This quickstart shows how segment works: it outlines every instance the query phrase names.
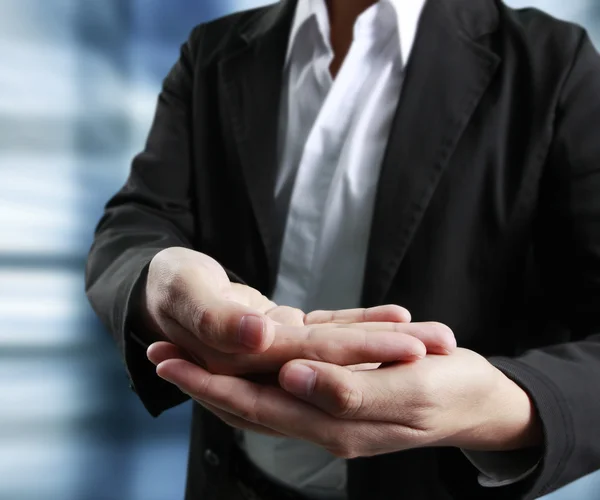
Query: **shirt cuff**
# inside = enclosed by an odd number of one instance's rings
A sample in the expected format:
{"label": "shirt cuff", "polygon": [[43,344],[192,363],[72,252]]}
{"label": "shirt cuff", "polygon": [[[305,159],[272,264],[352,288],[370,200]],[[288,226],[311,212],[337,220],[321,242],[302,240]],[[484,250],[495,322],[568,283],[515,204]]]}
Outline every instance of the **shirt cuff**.
{"label": "shirt cuff", "polygon": [[533,474],[540,465],[543,455],[542,449],[538,447],[529,449],[502,452],[462,451],[468,460],[478,469],[480,473],[478,481],[481,486],[490,488],[508,486],[524,480]]}

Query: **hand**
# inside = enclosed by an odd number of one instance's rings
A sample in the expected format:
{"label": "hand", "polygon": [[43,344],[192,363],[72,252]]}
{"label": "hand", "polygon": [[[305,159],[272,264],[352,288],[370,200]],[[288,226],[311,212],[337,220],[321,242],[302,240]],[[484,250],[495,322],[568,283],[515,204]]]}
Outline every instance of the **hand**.
{"label": "hand", "polygon": [[[315,312],[305,317],[301,311],[277,306],[257,291],[247,286],[232,284],[221,266],[207,255],[181,248],[172,248],[159,253],[151,262],[146,285],[144,302],[148,326],[159,334],[159,338],[171,342],[184,350],[190,358],[213,373],[236,375],[277,372],[282,365],[293,359],[313,359],[342,365],[419,359],[427,352],[450,352],[456,345],[453,334],[448,328],[439,326],[426,329],[409,325],[398,331],[399,322],[409,322],[409,312],[397,306],[337,312]],[[148,350],[150,359],[162,356],[160,343]]]}
{"label": "hand", "polygon": [[540,425],[530,399],[524,391],[482,357],[472,351],[458,349],[447,356],[428,355],[425,359],[411,363],[397,364],[370,371],[352,371],[347,368],[321,362],[297,360],[288,363],[279,371],[281,388],[261,386],[235,377],[214,375],[180,358],[176,351],[171,352],[172,357],[161,362],[157,368],[157,373],[200,402],[235,416],[235,426],[245,428],[267,428],[279,434],[312,442],[341,457],[352,458],[382,454],[414,448],[432,446],[450,446],[473,450],[502,451],[538,445],[542,439]]}

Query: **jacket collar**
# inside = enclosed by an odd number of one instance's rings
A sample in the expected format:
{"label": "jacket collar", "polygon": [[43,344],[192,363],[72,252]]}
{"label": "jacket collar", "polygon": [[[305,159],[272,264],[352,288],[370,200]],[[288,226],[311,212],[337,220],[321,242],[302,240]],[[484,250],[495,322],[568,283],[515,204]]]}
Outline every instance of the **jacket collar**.
{"label": "jacket collar", "polygon": [[[424,0],[423,4],[437,3],[444,11],[448,22],[461,34],[473,40],[497,30],[499,20],[498,7],[495,0]],[[292,38],[297,10],[307,11],[306,5],[314,0],[282,0],[265,8],[257,9],[251,17],[240,27],[239,32],[242,40],[249,44],[253,44],[272,30],[285,25],[290,31],[290,39]],[[412,19],[421,17],[422,6],[412,14]],[[412,47],[412,43],[406,43],[407,50]],[[299,23],[305,14],[299,16]],[[406,23],[414,22],[407,18]],[[412,34],[410,38],[414,38],[416,34]],[[302,8],[301,4],[306,4]]]}
{"label": "jacket collar", "polygon": [[[499,65],[500,58],[481,37],[497,29],[499,17],[496,0],[428,0],[421,17],[412,55],[407,67],[403,92],[394,119],[379,181],[369,245],[362,302],[366,306],[382,303],[397,271],[402,262],[454,151]],[[262,292],[269,294],[274,286],[280,249],[274,236],[272,219],[275,181],[277,170],[276,140],[278,132],[279,106],[286,52],[298,0],[283,0],[275,5],[253,11],[238,32],[244,46],[229,53],[220,63],[220,78],[228,117],[231,122],[269,270],[268,285]]]}
{"label": "jacket collar", "polygon": [[[379,0],[391,4],[396,15],[402,61],[406,64],[408,60],[413,46],[417,31],[420,17],[427,0],[413,0],[409,1],[401,0]],[[299,0],[297,3],[293,22],[288,43],[286,62],[288,62],[292,54],[292,50],[302,26],[314,17],[318,23],[321,33],[328,38],[330,29],[326,0]]]}

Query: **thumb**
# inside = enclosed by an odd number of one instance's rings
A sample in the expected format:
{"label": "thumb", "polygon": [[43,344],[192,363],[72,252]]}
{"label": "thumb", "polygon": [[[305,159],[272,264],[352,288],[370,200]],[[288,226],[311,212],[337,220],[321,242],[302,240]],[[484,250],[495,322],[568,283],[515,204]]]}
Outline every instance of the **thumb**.
{"label": "thumb", "polygon": [[347,368],[327,363],[304,360],[295,360],[284,365],[280,371],[279,380],[281,387],[287,392],[315,406],[337,418],[352,419],[361,412],[364,401],[364,386],[358,372],[354,372]]}
{"label": "thumb", "polygon": [[186,301],[175,307],[175,319],[184,328],[190,332],[199,340],[206,345],[226,354],[261,353],[267,350],[275,339],[274,322],[257,310],[234,301],[214,298],[206,302],[202,301]]}

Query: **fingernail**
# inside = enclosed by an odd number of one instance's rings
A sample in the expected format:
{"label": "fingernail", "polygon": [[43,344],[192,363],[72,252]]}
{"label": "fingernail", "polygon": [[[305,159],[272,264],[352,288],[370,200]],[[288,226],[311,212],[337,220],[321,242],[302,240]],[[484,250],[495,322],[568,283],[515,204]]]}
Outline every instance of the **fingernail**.
{"label": "fingernail", "polygon": [[259,348],[263,341],[265,324],[262,318],[250,315],[243,317],[240,323],[238,339],[241,344],[251,349]]}
{"label": "fingernail", "polygon": [[285,390],[299,397],[308,397],[312,395],[315,386],[316,378],[316,372],[308,366],[300,364],[295,364],[286,371],[283,385]]}

